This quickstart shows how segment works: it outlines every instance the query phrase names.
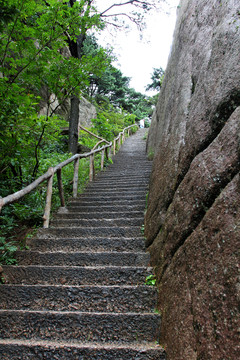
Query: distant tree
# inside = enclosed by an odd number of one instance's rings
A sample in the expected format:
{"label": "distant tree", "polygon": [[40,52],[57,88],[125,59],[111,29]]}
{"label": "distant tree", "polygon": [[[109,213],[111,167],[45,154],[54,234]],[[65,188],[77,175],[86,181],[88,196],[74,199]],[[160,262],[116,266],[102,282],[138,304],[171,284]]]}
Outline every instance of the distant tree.
{"label": "distant tree", "polygon": [[164,76],[164,71],[161,67],[159,68],[155,68],[153,69],[153,73],[151,77],[152,83],[147,85],[146,87],[146,91],[153,90],[160,91],[162,84]]}

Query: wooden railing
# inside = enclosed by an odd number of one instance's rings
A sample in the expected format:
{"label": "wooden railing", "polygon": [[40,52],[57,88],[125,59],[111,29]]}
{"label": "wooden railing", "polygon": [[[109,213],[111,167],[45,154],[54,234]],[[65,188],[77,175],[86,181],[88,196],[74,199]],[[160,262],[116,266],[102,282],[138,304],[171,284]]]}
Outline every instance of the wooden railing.
{"label": "wooden railing", "polygon": [[[109,142],[102,138],[98,137],[100,140],[94,147],[90,152],[82,154],[77,154],[53,167],[50,167],[47,172],[23,189],[17,192],[0,199],[0,213],[3,206],[14,202],[20,199],[38,187],[42,183],[47,180],[47,191],[45,209],[43,217],[43,227],[48,228],[49,226],[51,207],[53,180],[55,173],[57,174],[59,194],[62,207],[65,207],[64,188],[63,190],[62,178],[61,174],[62,168],[71,163],[74,162],[73,189],[73,197],[76,198],[78,190],[78,178],[79,162],[81,158],[90,158],[89,171],[89,181],[93,181],[94,177],[94,158],[95,154],[101,152],[101,170],[103,170],[104,164],[104,160],[105,154],[107,158],[111,157],[111,149],[113,146],[113,155],[117,154],[116,153],[116,145],[118,142],[119,148],[125,139],[125,132],[127,131],[129,137],[131,128],[138,125],[130,125],[122,130],[119,134],[113,141],[114,142]],[[99,146],[104,142],[108,143],[99,148]]]}

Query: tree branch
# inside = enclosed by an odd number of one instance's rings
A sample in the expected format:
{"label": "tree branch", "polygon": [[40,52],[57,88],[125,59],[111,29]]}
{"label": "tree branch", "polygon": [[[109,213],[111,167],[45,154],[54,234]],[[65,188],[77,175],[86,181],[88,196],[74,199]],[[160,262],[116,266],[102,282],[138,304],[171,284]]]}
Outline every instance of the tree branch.
{"label": "tree branch", "polygon": [[144,6],[148,7],[146,6],[151,6],[153,7],[154,5],[149,3],[148,1],[133,0],[129,0],[124,3],[117,3],[112,5],[101,13],[100,12],[100,16],[102,16],[107,12],[113,8],[116,7],[118,7],[130,4],[134,5],[139,7],[141,4],[144,8]]}

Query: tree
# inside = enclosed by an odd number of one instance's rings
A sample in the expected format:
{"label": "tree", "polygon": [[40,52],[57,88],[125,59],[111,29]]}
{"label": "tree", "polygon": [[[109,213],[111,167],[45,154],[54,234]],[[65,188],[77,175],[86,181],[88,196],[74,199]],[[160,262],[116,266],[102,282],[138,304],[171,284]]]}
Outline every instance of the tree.
{"label": "tree", "polygon": [[[4,14],[4,26],[1,31],[0,52],[0,101],[1,105],[0,124],[0,141],[1,153],[0,170],[1,174],[11,171],[13,176],[19,180],[19,187],[23,184],[24,175],[31,171],[27,181],[31,181],[37,174],[39,163],[39,153],[41,145],[51,135],[52,129],[56,130],[57,119],[54,115],[57,109],[65,99],[73,94],[78,93],[88,84],[90,74],[95,73],[99,75],[105,66],[105,54],[102,48],[98,53],[98,57],[85,56],[80,59],[73,57],[66,56],[63,50],[67,44],[67,39],[74,42],[81,33],[81,28],[93,26],[98,23],[99,15],[93,14],[90,19],[85,10],[85,0],[77,1],[72,7],[68,6],[68,2],[61,0],[49,0],[48,2],[40,0],[13,0],[5,1],[1,0],[2,10]],[[44,88],[47,95],[47,110],[45,116],[38,116],[39,102]]]}
{"label": "tree", "polygon": [[152,83],[147,85],[146,88],[147,91],[152,90],[157,90],[159,92],[161,88],[164,76],[164,71],[161,67],[159,68],[154,68],[153,70],[153,74],[151,76]]}

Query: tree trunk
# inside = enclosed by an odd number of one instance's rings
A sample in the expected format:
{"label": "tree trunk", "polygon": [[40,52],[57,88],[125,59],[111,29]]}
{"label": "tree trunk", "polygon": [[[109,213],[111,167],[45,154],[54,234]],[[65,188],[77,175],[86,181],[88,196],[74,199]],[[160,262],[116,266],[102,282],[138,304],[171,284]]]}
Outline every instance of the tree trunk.
{"label": "tree trunk", "polygon": [[79,105],[80,101],[78,97],[74,95],[71,99],[70,119],[69,124],[69,152],[73,153],[71,154],[75,154],[77,153],[78,139],[78,132],[79,112]]}

